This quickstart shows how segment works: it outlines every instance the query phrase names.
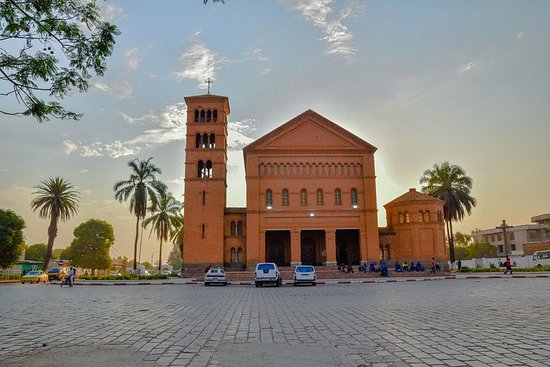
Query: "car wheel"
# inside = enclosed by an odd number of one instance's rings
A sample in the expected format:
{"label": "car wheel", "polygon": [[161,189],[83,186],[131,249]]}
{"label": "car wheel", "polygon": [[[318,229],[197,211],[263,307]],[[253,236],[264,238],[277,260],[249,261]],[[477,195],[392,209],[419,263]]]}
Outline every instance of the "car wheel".
{"label": "car wheel", "polygon": [[313,282],[312,285],[315,286],[318,284],[315,282]]}
{"label": "car wheel", "polygon": [[297,283],[295,282],[293,284],[295,288],[297,285]]}
{"label": "car wheel", "polygon": [[25,282],[23,281],[20,283],[25,284]]}
{"label": "car wheel", "polygon": [[227,286],[227,282],[225,282],[224,281],[223,286]]}
{"label": "car wheel", "polygon": [[257,282],[255,282],[255,287],[258,288],[259,287],[259,283]]}
{"label": "car wheel", "polygon": [[204,284],[204,286],[208,286],[209,285],[206,281]]}

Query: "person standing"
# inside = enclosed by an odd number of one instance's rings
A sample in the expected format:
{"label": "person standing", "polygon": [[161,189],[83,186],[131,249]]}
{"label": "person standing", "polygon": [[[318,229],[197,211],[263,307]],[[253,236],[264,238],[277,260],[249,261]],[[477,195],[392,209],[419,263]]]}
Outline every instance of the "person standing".
{"label": "person standing", "polygon": [[457,261],[457,267],[459,273],[461,271],[462,263],[460,259]]}
{"label": "person standing", "polygon": [[506,270],[504,273],[505,274],[509,273],[507,272],[509,271],[512,276],[512,265],[509,257],[507,257],[504,263]]}
{"label": "person standing", "polygon": [[432,257],[431,260],[431,273],[434,274],[436,273],[436,262],[434,257]]}

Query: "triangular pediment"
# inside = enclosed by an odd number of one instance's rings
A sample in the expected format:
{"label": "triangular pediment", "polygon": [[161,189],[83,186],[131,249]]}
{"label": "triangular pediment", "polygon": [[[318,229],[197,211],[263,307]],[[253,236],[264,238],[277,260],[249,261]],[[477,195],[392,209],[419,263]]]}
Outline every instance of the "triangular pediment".
{"label": "triangular pediment", "polygon": [[289,150],[298,149],[302,150],[313,149],[317,150],[321,149],[328,150],[352,149],[365,150],[371,152],[375,152],[376,148],[338,125],[315,112],[311,110],[308,110],[284,124],[245,147],[245,151],[255,150],[272,149]]}

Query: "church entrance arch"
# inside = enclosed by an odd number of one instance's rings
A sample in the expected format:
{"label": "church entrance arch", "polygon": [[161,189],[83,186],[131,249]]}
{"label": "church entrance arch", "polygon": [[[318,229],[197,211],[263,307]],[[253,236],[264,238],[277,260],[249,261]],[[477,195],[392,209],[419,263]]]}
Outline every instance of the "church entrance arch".
{"label": "church entrance arch", "polygon": [[342,229],[340,230],[336,230],[336,260],[338,264],[359,264],[360,260],[360,244],[359,229]]}
{"label": "church entrance arch", "polygon": [[325,230],[301,230],[301,239],[300,243],[301,247],[301,263],[304,265],[320,265],[323,260],[322,257],[325,247]]}
{"label": "church entrance arch", "polygon": [[290,231],[276,230],[272,230],[270,231],[266,231],[265,240],[265,262],[273,262],[280,266],[288,266],[290,263]]}

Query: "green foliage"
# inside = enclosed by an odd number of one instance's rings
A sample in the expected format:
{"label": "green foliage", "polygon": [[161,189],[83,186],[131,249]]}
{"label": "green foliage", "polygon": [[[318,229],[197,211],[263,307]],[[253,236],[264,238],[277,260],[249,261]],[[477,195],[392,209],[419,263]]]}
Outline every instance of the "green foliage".
{"label": "green foliage", "polygon": [[492,258],[497,257],[497,248],[489,243],[477,242],[478,243],[473,243],[467,246],[455,247],[455,253],[456,259],[468,260],[474,258]]}
{"label": "green foliage", "polygon": [[0,274],[0,280],[20,280],[21,276],[20,274]]}
{"label": "green foliage", "polygon": [[15,212],[8,210],[0,209],[0,267],[6,268],[16,263],[19,259],[23,250],[24,243],[23,230],[25,227],[25,223],[22,217],[18,216]]}
{"label": "green foliage", "polygon": [[145,269],[150,270],[154,267],[153,266],[150,262],[144,261],[146,262],[142,262],[141,264]]}
{"label": "green foliage", "polygon": [[145,280],[164,279],[168,279],[168,276],[163,274],[140,275],[125,274],[118,276],[95,276],[83,275],[79,277],[79,279],[86,280]]}
{"label": "green foliage", "polygon": [[68,181],[59,177],[42,181],[41,184],[34,187],[39,190],[33,193],[37,196],[31,201],[31,207],[34,211],[38,211],[40,217],[46,219],[50,219],[50,224],[48,228],[48,237],[47,250],[44,261],[43,270],[46,271],[51,257],[54,241],[57,235],[58,229],[57,227],[59,219],[63,222],[68,220],[78,212],[78,207],[79,195],[78,191],[74,190],[75,187]]}
{"label": "green foliage", "polygon": [[109,251],[115,240],[113,228],[109,223],[103,220],[95,219],[91,219],[77,226],[74,231],[74,238],[68,250],[69,258],[76,266],[84,268],[89,268],[93,270],[98,269],[108,269],[111,265],[111,259],[109,255]]}
{"label": "green foliage", "polygon": [[53,249],[52,252],[51,258],[56,260],[63,259],[61,256],[63,252],[66,249]]}
{"label": "green foliage", "polygon": [[70,0],[6,0],[0,2],[0,66],[1,96],[14,98],[26,108],[22,111],[7,111],[0,109],[3,114],[32,116],[41,122],[51,117],[78,120],[82,115],[67,110],[56,101],[44,101],[43,96],[59,100],[74,91],[85,92],[88,88],[92,73],[102,77],[106,69],[106,60],[112,53],[115,42],[115,36],[119,34],[117,27],[101,19],[96,1]]}
{"label": "green foliage", "polygon": [[47,251],[47,245],[43,243],[38,243],[40,244],[35,244],[28,246],[25,252],[25,259],[28,260],[43,261],[45,258]]}

